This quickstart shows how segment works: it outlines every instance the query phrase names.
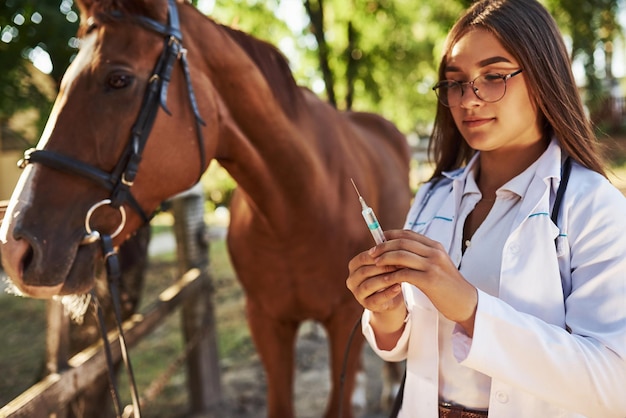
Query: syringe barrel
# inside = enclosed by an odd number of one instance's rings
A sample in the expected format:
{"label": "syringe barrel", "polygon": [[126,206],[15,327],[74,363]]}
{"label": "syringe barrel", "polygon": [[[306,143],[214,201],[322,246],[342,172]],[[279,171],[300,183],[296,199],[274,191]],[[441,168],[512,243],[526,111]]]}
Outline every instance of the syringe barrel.
{"label": "syringe barrel", "polygon": [[373,237],[376,244],[380,244],[386,240],[382,229],[375,215],[373,210],[369,207],[368,207],[362,211],[362,215]]}

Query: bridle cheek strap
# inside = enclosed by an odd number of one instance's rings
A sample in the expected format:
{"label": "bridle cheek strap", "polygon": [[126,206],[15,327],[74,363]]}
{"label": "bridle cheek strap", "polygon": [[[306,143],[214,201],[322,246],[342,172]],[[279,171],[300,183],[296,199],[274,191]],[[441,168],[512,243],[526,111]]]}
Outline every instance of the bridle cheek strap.
{"label": "bridle cheek strap", "polygon": [[[92,181],[113,194],[116,184],[121,182],[121,179],[116,178],[113,174],[104,171],[78,160],[53,151],[30,149],[25,151],[24,157],[18,163],[18,167],[23,168],[32,163],[38,163],[65,173],[79,176]],[[125,202],[137,213],[141,216],[143,222],[148,223],[151,218],[147,216],[132,194],[128,193],[125,197]],[[121,206],[119,202],[117,207]]]}

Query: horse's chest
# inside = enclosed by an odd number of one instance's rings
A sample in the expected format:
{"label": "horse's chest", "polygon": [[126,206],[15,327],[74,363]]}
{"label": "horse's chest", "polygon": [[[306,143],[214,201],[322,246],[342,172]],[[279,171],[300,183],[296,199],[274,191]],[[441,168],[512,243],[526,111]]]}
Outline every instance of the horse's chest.
{"label": "horse's chest", "polygon": [[263,306],[264,311],[270,312],[277,317],[286,317],[301,316],[305,318],[313,318],[324,317],[348,293],[345,283],[347,272],[347,262],[340,268],[333,268],[323,261],[316,258],[312,249],[309,257],[297,256],[284,249],[256,247],[239,251],[233,250],[231,257],[238,278],[246,294],[248,301]]}

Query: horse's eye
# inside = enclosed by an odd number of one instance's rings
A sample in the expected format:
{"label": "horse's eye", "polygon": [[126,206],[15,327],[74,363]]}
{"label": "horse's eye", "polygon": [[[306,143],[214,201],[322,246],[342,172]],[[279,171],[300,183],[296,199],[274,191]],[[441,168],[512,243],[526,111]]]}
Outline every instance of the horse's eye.
{"label": "horse's eye", "polygon": [[114,89],[120,89],[128,86],[132,82],[133,78],[131,75],[125,74],[111,74],[107,80],[108,86]]}

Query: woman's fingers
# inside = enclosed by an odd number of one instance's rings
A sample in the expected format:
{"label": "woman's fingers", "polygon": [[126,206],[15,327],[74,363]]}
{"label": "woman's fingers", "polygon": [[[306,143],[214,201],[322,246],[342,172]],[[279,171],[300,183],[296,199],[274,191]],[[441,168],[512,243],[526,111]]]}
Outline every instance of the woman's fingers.
{"label": "woman's fingers", "polygon": [[402,292],[399,283],[393,281],[393,276],[391,275],[397,268],[393,266],[383,265],[376,265],[373,258],[369,255],[367,251],[354,257],[349,264],[349,276],[346,281],[347,288],[353,293],[356,300],[365,308],[377,311],[389,308],[390,304],[390,299],[394,299]]}
{"label": "woman's fingers", "polygon": [[351,272],[346,282],[348,288],[358,297],[362,299],[372,294],[377,293],[394,284],[390,275],[397,269],[391,266],[364,265]]}
{"label": "woman's fingers", "polygon": [[[385,242],[373,248],[369,251],[369,255],[377,266],[392,266],[396,269],[403,268],[421,272],[426,272],[431,271],[435,273],[443,266],[449,267],[451,261],[445,250],[441,244],[424,236],[411,231],[401,230],[395,230],[391,231],[387,231],[386,235],[389,239]],[[456,270],[456,266],[452,267]]]}
{"label": "woman's fingers", "polygon": [[386,232],[387,241],[373,248],[369,253],[377,267],[393,267],[394,271],[388,273],[388,283],[395,283],[407,282],[419,288],[431,301],[440,312],[449,319],[462,325],[471,336],[477,301],[477,292],[475,287],[465,280],[441,244],[422,235],[409,231],[394,230]]}

